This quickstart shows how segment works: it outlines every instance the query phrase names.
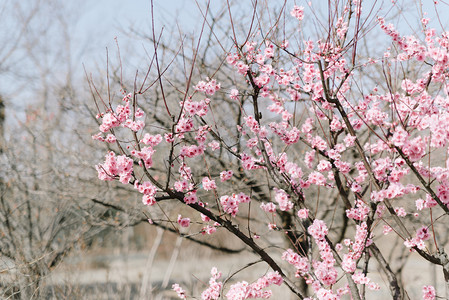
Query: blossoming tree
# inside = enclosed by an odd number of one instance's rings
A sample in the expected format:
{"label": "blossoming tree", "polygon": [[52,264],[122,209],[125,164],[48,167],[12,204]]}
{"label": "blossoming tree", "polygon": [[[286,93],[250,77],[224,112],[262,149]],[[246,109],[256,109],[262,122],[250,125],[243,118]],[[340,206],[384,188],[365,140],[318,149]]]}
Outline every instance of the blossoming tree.
{"label": "blossoming tree", "polygon": [[[164,213],[164,219],[149,218],[149,222],[156,225],[166,221],[177,233],[199,232],[213,240],[218,231],[227,231],[262,259],[272,270],[251,283],[242,280],[225,287],[220,271],[213,267],[208,287],[201,295],[202,299],[217,299],[223,296],[229,299],[270,298],[270,285],[284,285],[300,299],[363,299],[386,288],[393,299],[407,298],[407,289],[399,277],[401,271],[392,267],[388,244],[396,237],[409,255],[418,255],[421,260],[441,267],[446,290],[438,290],[439,295],[449,295],[449,258],[445,250],[444,224],[449,210],[449,174],[447,157],[449,132],[449,102],[448,91],[449,33],[428,27],[429,19],[422,17],[419,30],[412,35],[403,35],[384,15],[398,7],[394,0],[389,7],[363,6],[361,0],[329,1],[326,19],[320,19],[310,2],[307,8],[287,3],[266,31],[258,18],[256,1],[249,29],[240,37],[229,9],[233,48],[223,55],[221,68],[227,68],[235,82],[220,81],[215,74],[202,74],[203,80],[191,82],[197,56],[193,55],[191,70],[184,87],[176,85],[177,97],[165,97],[163,87],[164,69],[159,65],[157,40],[154,36],[154,53],[150,64],[156,69],[156,77],[150,81],[150,70],[128,90],[123,84],[123,98],[119,104],[96,95],[100,132],[93,138],[111,145],[104,161],[96,166],[100,179],[134,186],[149,211],[142,212],[149,216],[166,201],[191,208],[180,212]],[[142,109],[144,98],[156,85],[163,96],[150,104],[159,112],[150,119]],[[389,41],[384,50],[371,56],[366,48],[373,31]],[[305,31],[308,11],[313,16],[322,36],[315,39],[308,38]],[[436,299],[435,286],[426,284],[421,287],[423,299]],[[172,287],[183,300],[189,294],[178,283]],[[274,246],[272,236],[282,236],[289,246]],[[376,282],[370,275],[374,264],[384,281]],[[236,115],[224,110],[220,101],[225,103]],[[285,32],[286,27],[294,32],[287,40]],[[206,16],[201,33],[208,24]]]}

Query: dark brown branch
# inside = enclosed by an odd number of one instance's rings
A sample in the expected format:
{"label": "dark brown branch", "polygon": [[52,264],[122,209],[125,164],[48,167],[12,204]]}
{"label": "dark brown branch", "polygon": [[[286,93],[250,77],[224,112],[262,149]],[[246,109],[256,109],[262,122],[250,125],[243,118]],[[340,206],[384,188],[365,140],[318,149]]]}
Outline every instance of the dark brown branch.
{"label": "dark brown branch", "polygon": [[[198,244],[220,252],[231,254],[235,254],[243,252],[247,248],[245,247],[238,249],[232,249],[224,247],[220,247],[201,240],[196,239],[191,236],[183,234],[180,234],[175,230],[171,227],[165,226],[158,222],[153,221],[153,225],[161,228],[167,231],[180,235],[180,236]],[[104,202],[96,199],[90,199],[95,203],[121,212],[128,213],[125,209],[119,206],[109,203]],[[131,226],[136,226],[142,223],[148,223],[148,218],[142,217],[133,223],[127,225]],[[158,197],[158,199],[163,198],[168,200],[168,196],[166,197]],[[172,199],[174,198],[169,198]]]}

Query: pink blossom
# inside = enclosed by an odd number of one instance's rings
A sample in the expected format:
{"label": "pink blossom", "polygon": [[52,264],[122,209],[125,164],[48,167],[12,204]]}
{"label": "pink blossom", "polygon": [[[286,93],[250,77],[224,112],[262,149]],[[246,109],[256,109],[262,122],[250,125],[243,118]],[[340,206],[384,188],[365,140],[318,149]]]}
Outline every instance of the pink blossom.
{"label": "pink blossom", "polygon": [[142,203],[145,205],[151,206],[155,204],[156,204],[156,200],[155,197],[150,195],[144,194],[142,198]]}
{"label": "pink blossom", "polygon": [[368,284],[370,281],[371,280],[367,277],[362,272],[358,272],[354,274],[353,273],[352,277],[355,283],[360,284]]}
{"label": "pink blossom", "polygon": [[151,182],[147,181],[140,184],[139,183],[137,187],[139,192],[146,195],[154,196],[156,193],[156,188]]}
{"label": "pink blossom", "polygon": [[231,53],[229,53],[226,58],[227,63],[231,65],[235,65],[237,62],[239,58],[237,54]]}
{"label": "pink blossom", "polygon": [[184,197],[184,202],[187,204],[195,204],[197,201],[196,191],[194,191],[187,193]]}
{"label": "pink blossom", "polygon": [[274,46],[275,45],[271,44],[266,48],[265,47],[264,53],[264,57],[267,59],[269,59],[273,57],[274,55],[274,50],[273,52]]}
{"label": "pink blossom", "polygon": [[192,175],[191,172],[191,168],[189,167],[184,163],[182,163],[179,168],[179,172],[182,178],[187,180],[191,180]]}
{"label": "pink blossom", "polygon": [[392,141],[395,146],[402,147],[406,142],[409,135],[401,126],[396,127],[396,128],[391,141]]}
{"label": "pink blossom", "polygon": [[174,142],[174,138],[172,133],[165,133],[164,136],[166,142],[168,143],[172,143]]}
{"label": "pink blossom", "polygon": [[181,157],[186,157],[193,158],[197,156],[202,155],[204,152],[204,146],[190,145],[188,146],[183,146],[181,149],[180,153],[179,153]]}
{"label": "pink blossom", "polygon": [[213,141],[209,143],[208,142],[208,146],[214,151],[220,149],[220,143],[217,141]]}
{"label": "pink blossom", "polygon": [[404,208],[402,207],[395,207],[394,210],[398,216],[403,217],[405,217],[407,214]]}
{"label": "pink blossom", "polygon": [[154,136],[147,133],[146,133],[141,141],[143,143],[147,145],[155,146],[159,144],[162,140],[162,136],[160,134],[154,135]]}
{"label": "pink blossom", "polygon": [[298,210],[297,215],[300,219],[304,219],[308,218],[309,212],[309,210],[305,208]]}
{"label": "pink blossom", "polygon": [[239,61],[236,66],[237,66],[238,72],[238,73],[242,75],[246,75],[247,71],[248,73],[249,68],[250,67],[241,61]]}
{"label": "pink blossom", "polygon": [[265,212],[269,212],[272,213],[276,212],[276,206],[275,204],[270,202],[271,203],[261,203],[260,205],[261,209],[265,211]]}
{"label": "pink blossom", "polygon": [[227,170],[229,171],[222,171],[220,174],[220,178],[221,182],[227,181],[227,180],[231,179],[233,175],[233,171],[231,170]]}
{"label": "pink blossom", "polygon": [[238,193],[240,194],[233,194],[232,196],[236,198],[239,203],[248,203],[252,200],[251,199],[249,196],[242,192]]}
{"label": "pink blossom", "polygon": [[347,217],[356,220],[361,221],[365,219],[370,211],[369,207],[362,201],[360,200],[356,200],[356,204],[353,208],[349,209],[346,210],[346,213]]}
{"label": "pink blossom", "polygon": [[187,299],[186,296],[185,291],[178,285],[180,284],[174,284],[173,283],[172,288],[177,294],[180,299]]}
{"label": "pink blossom", "polygon": [[111,113],[106,113],[102,118],[102,123],[99,128],[100,131],[102,132],[106,132],[111,129],[120,125],[121,122],[120,122],[116,116]]}
{"label": "pink blossom", "polygon": [[245,153],[242,153],[241,155],[241,159],[243,167],[246,170],[250,170],[255,168],[255,162],[254,158]]}
{"label": "pink blossom", "polygon": [[371,194],[371,201],[375,202],[379,202],[383,201],[386,197],[385,189],[380,191],[372,191]]}
{"label": "pink blossom", "polygon": [[138,107],[137,108],[134,114],[135,118],[140,118],[144,116],[144,114],[143,110]]}
{"label": "pink blossom", "polygon": [[319,172],[315,171],[311,173],[310,172],[308,179],[308,181],[312,184],[323,186],[326,184],[326,179],[324,175]]}
{"label": "pink blossom", "polygon": [[233,100],[239,100],[239,91],[236,89],[231,89],[229,97]]}
{"label": "pink blossom", "polygon": [[274,284],[279,286],[283,283],[283,279],[281,275],[277,272],[279,271],[274,271],[276,272],[270,272],[265,275],[265,277],[267,280],[267,282],[269,285]]}
{"label": "pink blossom", "polygon": [[254,77],[254,82],[257,86],[261,88],[262,87],[270,82],[270,77],[266,74],[262,74],[255,78]]}
{"label": "pink blossom", "polygon": [[276,189],[275,201],[279,204],[279,207],[281,211],[288,211],[292,209],[293,208],[293,204],[290,200],[289,201],[290,197],[285,191],[280,189]]}
{"label": "pink blossom", "polygon": [[[201,146],[206,140],[207,136],[207,135],[210,130],[209,126],[207,125],[203,126],[200,126],[197,131],[197,133],[195,137],[195,141],[196,139]],[[204,149],[204,145],[202,148]]]}
{"label": "pink blossom", "polygon": [[322,151],[326,150],[328,146],[325,140],[319,136],[316,136],[312,138],[311,145],[312,147],[317,149],[321,151]]}
{"label": "pink blossom", "polygon": [[206,98],[200,101],[192,101],[189,97],[186,101],[182,101],[180,102],[180,106],[182,107],[184,112],[190,116],[198,115],[199,116],[204,116],[207,114],[208,110],[208,106],[210,102],[210,98]]}
{"label": "pink blossom", "polygon": [[207,95],[214,95],[216,91],[217,91],[220,89],[220,85],[221,84],[217,83],[215,79],[210,79],[212,80],[207,79],[207,82],[203,81],[199,81],[197,85],[193,87],[197,90],[203,92]]}
{"label": "pink blossom", "polygon": [[258,299],[262,298],[266,299],[271,297],[272,293],[270,290],[262,290],[265,288],[273,284],[280,285],[284,282],[278,272],[269,272],[264,276],[260,278],[255,282],[251,284],[245,281],[238,282],[232,285],[226,295],[226,298],[230,300],[239,300],[256,298]]}
{"label": "pink blossom", "polygon": [[436,206],[437,206],[437,202],[428,194],[426,194],[425,206],[426,208],[430,208]]}
{"label": "pink blossom", "polygon": [[383,227],[383,234],[386,235],[394,230],[390,227],[391,226],[385,225]]}
{"label": "pink blossom", "polygon": [[346,147],[350,147],[354,145],[355,143],[356,137],[348,134],[344,139],[344,140]]}
{"label": "pink blossom", "polygon": [[334,163],[337,168],[340,172],[344,174],[349,173],[349,172],[351,169],[351,164],[347,162],[342,161],[338,159]]}
{"label": "pink blossom", "polygon": [[396,169],[391,171],[389,177],[388,175],[388,180],[391,182],[398,182],[408,173],[408,169],[406,169],[400,170]]}
{"label": "pink blossom", "polygon": [[106,156],[105,162],[96,166],[97,171],[99,179],[102,180],[109,181],[113,180],[117,178],[123,183],[128,183],[131,179],[132,174],[133,170],[133,160],[125,155],[116,156],[114,152],[109,152]]}
{"label": "pink blossom", "polygon": [[348,183],[349,186],[352,192],[353,191],[355,193],[360,193],[362,192],[362,188],[358,183],[354,182],[350,183]]}
{"label": "pink blossom", "polygon": [[204,177],[202,180],[203,189],[207,191],[209,191],[217,188],[217,187],[214,180],[209,179],[208,177]]}
{"label": "pink blossom", "polygon": [[303,174],[303,172],[302,170],[296,163],[292,162],[287,162],[285,165],[285,169],[288,174],[294,179],[298,179],[302,178]]}
{"label": "pink blossom", "polygon": [[183,116],[185,117],[181,117],[175,127],[175,131],[178,133],[184,133],[189,132],[193,130],[193,121],[191,117],[187,117]]}
{"label": "pink blossom", "polygon": [[178,216],[177,221],[180,226],[185,227],[189,227],[190,225],[190,219],[188,218],[182,218],[180,214],[178,214]]}
{"label": "pink blossom", "polygon": [[108,134],[106,138],[104,140],[105,142],[110,143],[115,143],[116,141],[116,137],[114,135],[110,134]]}
{"label": "pink blossom", "polygon": [[330,127],[331,130],[336,132],[337,131],[341,130],[343,126],[342,125],[342,124],[334,114],[334,117],[331,122]]}
{"label": "pink blossom", "polygon": [[313,122],[314,122],[312,118],[307,118],[309,119],[306,119],[301,128],[302,133],[310,133],[312,131],[313,127]]}
{"label": "pink blossom", "polygon": [[216,232],[216,228],[217,227],[208,225],[202,229],[203,234],[205,233],[209,235],[210,235]]}
{"label": "pink blossom", "polygon": [[434,300],[436,297],[435,288],[433,286],[427,285],[429,286],[423,286],[422,291],[423,296],[423,300]]}
{"label": "pink blossom", "polygon": [[92,135],[92,139],[95,140],[102,142],[103,142],[106,140],[102,137],[102,133],[100,132],[94,135]]}
{"label": "pink blossom", "polygon": [[308,233],[317,240],[319,241],[323,240],[326,235],[328,234],[328,230],[326,224],[321,220],[315,219],[313,223],[313,224],[308,227]]}
{"label": "pink blossom", "polygon": [[330,290],[324,289],[325,288],[320,288],[316,293],[318,300],[338,300],[341,298],[336,295]]}
{"label": "pink blossom", "polygon": [[356,269],[356,261],[353,256],[349,254],[345,254],[343,258],[342,264],[341,266],[344,271],[349,273],[353,273]]}
{"label": "pink blossom", "polygon": [[425,201],[422,199],[417,199],[415,202],[415,203],[417,210],[423,210],[421,209],[425,208]]}
{"label": "pink blossom", "polygon": [[151,168],[153,163],[153,156],[156,151],[151,147],[144,147],[139,151],[135,150],[131,151],[131,154],[137,158],[141,159],[143,161],[146,168]]}
{"label": "pink blossom", "polygon": [[426,241],[424,240],[428,240],[430,238],[430,234],[427,226],[423,226],[417,231],[416,236],[417,238]]}
{"label": "pink blossom", "polygon": [[270,229],[268,230],[273,230],[277,229],[277,225],[274,223],[270,223],[266,226]]}
{"label": "pink blossom", "polygon": [[282,113],[282,117],[283,121],[287,121],[291,119],[294,116],[286,110],[285,109]]}
{"label": "pink blossom", "polygon": [[317,170],[321,172],[326,171],[327,171],[331,170],[332,166],[330,162],[325,160],[320,160],[319,164],[317,166]]}
{"label": "pink blossom", "polygon": [[184,180],[174,182],[174,189],[179,192],[181,192],[191,190],[193,189],[193,184],[188,181],[184,179]]}
{"label": "pink blossom", "polygon": [[327,155],[330,156],[328,157],[336,161],[340,160],[341,159],[341,155],[340,152],[335,149],[330,149],[332,150],[327,151]]}
{"label": "pink blossom", "polygon": [[303,19],[304,15],[304,7],[295,5],[291,11],[290,14],[294,17],[300,21]]}
{"label": "pink blossom", "polygon": [[133,121],[135,120],[127,119],[123,124],[123,126],[128,128],[135,132],[136,132],[142,129],[145,125],[145,123],[143,121],[139,120]]}
{"label": "pink blossom", "polygon": [[226,298],[230,300],[240,300],[247,299],[249,291],[248,292],[249,286],[249,284],[245,281],[241,281],[243,282],[239,282],[232,285],[231,286],[226,295]]}
{"label": "pink blossom", "polygon": [[238,211],[238,205],[239,203],[235,197],[231,197],[226,195],[221,197],[220,198],[220,202],[224,211],[229,214],[230,214],[234,217],[235,217]]}
{"label": "pink blossom", "polygon": [[223,283],[221,282],[216,281],[221,278],[221,272],[217,272],[219,271],[215,267],[211,269],[211,277],[209,281],[209,286],[206,290],[202,292],[201,297],[204,300],[215,300],[219,298]]}
{"label": "pink blossom", "polygon": [[[423,240],[417,237],[413,238],[404,240],[404,244],[407,248],[411,248],[416,247],[422,250],[424,250],[426,246]],[[410,249],[411,251],[413,250],[411,249]]]}
{"label": "pink blossom", "polygon": [[417,161],[424,156],[426,150],[426,146],[425,142],[421,136],[409,141],[407,141],[403,147],[403,150],[404,154],[408,156],[411,161]]}
{"label": "pink blossom", "polygon": [[259,128],[259,124],[256,119],[252,116],[246,116],[248,117],[244,117],[245,123],[246,121],[246,126],[251,129],[252,132],[257,133],[258,133],[260,126]]}
{"label": "pink blossom", "polygon": [[449,205],[449,184],[442,184],[438,186],[437,191],[437,195],[438,197],[444,204]]}

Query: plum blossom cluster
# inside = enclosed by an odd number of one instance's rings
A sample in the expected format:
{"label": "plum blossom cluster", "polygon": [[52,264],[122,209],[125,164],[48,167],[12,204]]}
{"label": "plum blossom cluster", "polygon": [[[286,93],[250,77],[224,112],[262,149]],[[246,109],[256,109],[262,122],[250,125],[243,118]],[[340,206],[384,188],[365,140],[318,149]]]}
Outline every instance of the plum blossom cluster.
{"label": "plum blossom cluster", "polygon": [[[135,139],[117,153],[107,153],[104,163],[96,166],[100,180],[118,180],[124,184],[131,183],[142,196],[143,203],[150,206],[156,203],[156,193],[179,200],[201,212],[202,234],[213,234],[219,226],[240,230],[239,205],[255,200],[239,190],[232,190],[237,179],[248,188],[274,194],[274,199],[265,196],[259,206],[271,234],[300,231],[308,243],[298,244],[283,252],[282,259],[295,268],[295,275],[312,288],[314,299],[338,299],[348,294],[356,298],[358,286],[377,291],[380,287],[358,269],[377,232],[394,233],[404,239],[404,246],[432,262],[441,259],[425,244],[431,242],[433,219],[424,220],[429,215],[433,218],[437,209],[449,215],[449,161],[447,157],[449,142],[449,71],[449,32],[437,36],[435,29],[428,28],[429,19],[422,19],[423,37],[401,35],[398,29],[381,17],[377,19],[380,30],[392,39],[393,46],[384,53],[381,59],[359,58],[356,54],[357,33],[348,45],[347,35],[358,30],[352,27],[350,17],[354,11],[358,17],[362,14],[361,0],[352,0],[350,6],[345,6],[332,25],[333,38],[325,40],[303,40],[294,48],[286,41],[265,40],[261,42],[250,36],[227,55],[226,60],[243,84],[225,87],[226,95],[218,95],[222,85],[213,78],[207,78],[194,85],[195,91],[179,102],[177,117],[171,127],[157,134],[139,132],[144,128],[143,111],[131,105],[135,95],[125,95],[122,105],[98,115],[101,119],[100,132],[92,137],[99,141],[121,146],[124,142],[115,135],[115,128],[124,127],[130,130]],[[266,287],[285,282],[279,273],[271,272],[252,283],[241,281],[230,286],[225,296],[230,299],[269,298],[272,294]],[[224,102],[239,110],[239,117],[230,131],[236,135],[224,137],[212,114],[214,101],[221,96],[232,99]],[[387,78],[396,69],[418,65],[420,70],[413,77],[395,73],[395,83],[379,81],[378,86],[366,88],[365,83],[356,81],[373,64],[381,66]],[[144,179],[133,172],[138,166],[151,173],[157,148],[165,140],[171,154],[158,168],[167,170],[166,181],[156,185],[154,177]],[[342,243],[333,246],[329,232],[334,229],[324,211],[338,212],[342,206],[342,216],[356,231],[343,231]],[[208,288],[202,293],[202,299],[217,299],[224,295],[221,273],[213,268]],[[252,250],[261,248],[254,233],[248,224],[248,239],[242,238]],[[232,157],[211,172],[208,155],[220,160],[224,152]],[[295,5],[289,14],[303,24],[304,8]],[[192,231],[191,219],[178,214],[177,224]],[[435,288],[426,285],[422,291],[424,299],[435,299]],[[179,285],[173,285],[180,298],[186,299],[185,293]],[[330,188],[338,194],[332,202],[326,199]],[[335,288],[337,281],[344,277],[350,284]],[[267,187],[253,183],[263,177],[268,181]],[[286,66],[279,66],[283,55],[288,55]],[[208,165],[197,172],[203,162]],[[306,257],[301,253],[314,253]]]}
{"label": "plum blossom cluster", "polygon": [[178,215],[177,221],[180,226],[183,227],[189,227],[190,225],[190,218],[182,218],[182,216],[180,215]]}
{"label": "plum blossom cluster", "polygon": [[263,290],[273,284],[280,286],[283,282],[283,279],[278,272],[269,272],[264,276],[260,278],[255,282],[251,284],[245,281],[239,282],[234,284],[230,286],[229,290],[226,294],[226,298],[230,300],[258,299],[269,299],[272,295],[272,290]]}
{"label": "plum blossom cluster", "polygon": [[[245,281],[238,282],[230,286],[228,291],[225,296],[227,300],[260,299],[269,299],[272,295],[271,290],[267,290],[265,289],[271,285],[280,285],[283,283],[283,279],[278,272],[268,272],[267,274],[261,277],[255,282],[250,284]],[[211,271],[211,275],[208,288],[202,292],[201,299],[206,300],[215,300],[220,298],[222,291],[223,283],[218,281],[222,275],[214,266]],[[178,297],[181,299],[187,299],[184,291],[178,284],[174,284],[172,287],[177,293]]]}
{"label": "plum blossom cluster", "polygon": [[209,287],[205,290],[202,292],[201,297],[203,300],[214,300],[219,299],[223,284],[222,283],[217,281],[221,278],[222,274],[215,267],[211,269],[211,276],[209,282]]}
{"label": "plum blossom cluster", "polygon": [[337,279],[338,273],[335,267],[335,262],[336,262],[329,244],[325,238],[328,233],[328,229],[326,224],[321,220],[315,219],[312,225],[310,225],[308,229],[308,233],[314,238],[319,250],[321,261],[315,260],[312,263],[313,271],[319,281],[313,285],[315,291],[319,291],[318,287],[323,287],[320,285],[329,286],[334,285]]}
{"label": "plum blossom cluster", "polygon": [[367,226],[366,222],[363,222],[359,225],[357,225],[356,232],[354,239],[354,241],[347,239],[344,240],[344,244],[348,247],[348,253],[344,254],[342,265],[342,269],[349,273],[354,273],[356,270],[358,258],[359,259],[363,253],[364,249],[372,243],[372,239],[368,235]]}
{"label": "plum blossom cluster", "polygon": [[233,171],[231,170],[225,170],[227,171],[222,171],[220,174],[220,178],[221,182],[224,182],[231,179],[233,175]]}
{"label": "plum blossom cluster", "polygon": [[356,272],[356,273],[352,275],[352,277],[355,283],[365,285],[371,290],[379,290],[380,288],[379,284],[375,283],[369,278],[364,274],[361,272]]}
{"label": "plum blossom cluster", "polygon": [[172,289],[176,292],[178,297],[181,299],[187,299],[185,291],[180,286],[179,284],[173,284],[172,287]]}
{"label": "plum blossom cluster", "polygon": [[290,14],[294,17],[300,21],[304,18],[304,7],[295,5],[291,11]]}
{"label": "plum blossom cluster", "polygon": [[330,247],[325,238],[328,233],[327,225],[321,220],[315,219],[312,225],[309,225],[308,232],[315,240],[319,249],[321,260],[314,260],[310,261],[307,257],[302,256],[290,249],[289,249],[283,253],[282,258],[292,265],[296,267],[296,277],[303,277],[306,281],[306,283],[311,284],[318,299],[339,299],[338,295],[346,293],[344,290],[339,290],[338,294],[333,293],[328,287],[333,285],[337,279],[338,273],[335,267],[335,258],[334,258]]}
{"label": "plum blossom cluster", "polygon": [[276,189],[276,192],[275,199],[278,204],[281,211],[288,211],[292,209],[293,207],[293,203],[289,200],[290,196],[283,190],[280,189]]}
{"label": "plum blossom cluster", "polygon": [[282,259],[286,261],[290,264],[296,267],[296,277],[304,277],[308,272],[310,268],[310,263],[307,257],[305,257],[300,255],[296,252],[291,249],[287,249],[282,255]]}
{"label": "plum blossom cluster", "polygon": [[208,107],[210,103],[210,99],[206,98],[200,101],[192,101],[190,98],[185,101],[180,101],[180,105],[188,115],[193,116],[195,115],[200,116],[204,116],[206,115],[208,111]]}
{"label": "plum blossom cluster", "polygon": [[130,182],[132,177],[133,167],[133,160],[125,155],[116,156],[114,152],[110,151],[105,158],[105,162],[96,166],[97,173],[100,180],[111,181],[119,178],[120,182],[125,184]]}
{"label": "plum blossom cluster", "polygon": [[434,300],[436,298],[436,294],[435,289],[434,287],[429,285],[430,286],[425,286],[422,288],[422,292],[423,296],[422,299],[425,300]]}
{"label": "plum blossom cluster", "polygon": [[213,79],[208,79],[205,81],[200,81],[193,87],[198,91],[204,92],[207,95],[214,95],[220,88],[220,84],[215,81],[217,80]]}
{"label": "plum blossom cluster", "polygon": [[[313,223],[308,229],[308,233],[315,239],[319,249],[321,261],[315,260],[309,261],[308,258],[300,255],[291,249],[287,249],[282,255],[282,259],[285,260],[296,268],[296,277],[303,277],[313,288],[318,299],[340,299],[341,296],[349,292],[348,288],[339,289],[335,292],[329,289],[337,280],[338,273],[335,267],[336,262],[331,249],[325,238],[328,234],[328,230],[326,225],[323,221],[315,219]],[[362,223],[357,229],[354,243],[348,239],[344,241],[349,250],[344,256],[341,267],[346,272],[351,273],[355,283],[367,285],[370,290],[380,290],[380,286],[372,281],[362,273],[355,273],[356,269],[356,264],[366,246],[370,244],[371,240],[367,238],[366,223]],[[336,249],[342,250],[341,246]]]}
{"label": "plum blossom cluster", "polygon": [[417,248],[422,250],[426,248],[426,246],[424,242],[430,238],[430,234],[429,230],[427,226],[422,226],[421,228],[417,230],[416,235],[416,236],[410,239],[406,239],[403,244],[408,248],[412,248],[417,247]]}
{"label": "plum blossom cluster", "polygon": [[155,196],[157,192],[157,189],[151,182],[147,181],[140,183],[136,180],[134,185],[137,190],[141,193],[143,194],[142,201],[144,205],[148,205],[151,206],[155,204],[156,200]]}
{"label": "plum blossom cluster", "polygon": [[[132,94],[128,94],[121,100],[126,104],[122,105],[118,105],[114,111],[109,111],[104,114],[100,114],[96,117],[102,119],[102,123],[99,128],[100,132],[104,133],[116,127],[120,126],[128,128],[136,132],[142,129],[146,124],[140,119],[144,115],[142,110],[138,108],[132,115],[130,107],[130,101],[132,97]],[[94,136],[95,139],[99,136]]]}
{"label": "plum blossom cluster", "polygon": [[220,197],[220,203],[224,211],[234,217],[235,217],[238,212],[240,203],[248,203],[251,201],[250,197],[242,192],[238,193],[240,194],[232,194],[231,196],[225,195]]}

